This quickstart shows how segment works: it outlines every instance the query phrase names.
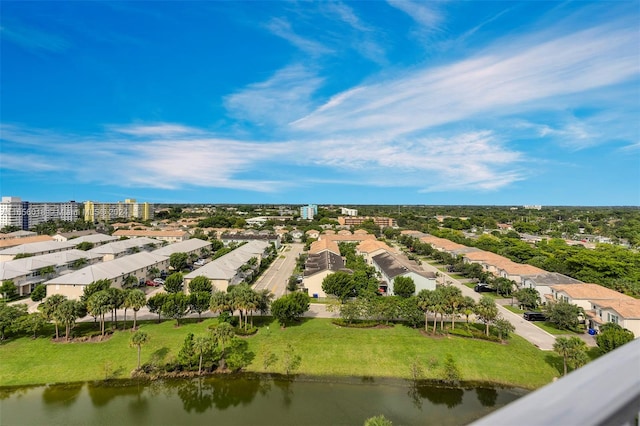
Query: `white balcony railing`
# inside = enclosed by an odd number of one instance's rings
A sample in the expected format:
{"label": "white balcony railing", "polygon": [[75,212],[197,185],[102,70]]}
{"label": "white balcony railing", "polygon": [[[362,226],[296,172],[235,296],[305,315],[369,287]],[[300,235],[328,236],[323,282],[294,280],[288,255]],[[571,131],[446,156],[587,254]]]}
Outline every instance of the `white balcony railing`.
{"label": "white balcony railing", "polygon": [[609,353],[560,379],[536,391],[529,394],[473,423],[474,426],[519,425],[605,425],[609,426],[624,425],[637,425],[640,414],[640,339],[636,339]]}

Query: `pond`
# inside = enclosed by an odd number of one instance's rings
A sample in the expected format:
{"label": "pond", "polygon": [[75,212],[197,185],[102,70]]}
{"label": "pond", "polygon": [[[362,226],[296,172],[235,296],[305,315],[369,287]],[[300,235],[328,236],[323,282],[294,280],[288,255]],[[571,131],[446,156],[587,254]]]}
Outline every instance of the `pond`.
{"label": "pond", "polygon": [[138,382],[133,380],[52,385],[33,387],[5,388],[0,390],[0,425],[181,425],[185,424],[252,425],[362,425],[367,418],[383,414],[396,425],[455,425],[468,423],[515,400],[527,392],[522,390],[477,386],[465,388],[443,387],[429,383],[367,378],[322,378],[243,374],[187,379]]}

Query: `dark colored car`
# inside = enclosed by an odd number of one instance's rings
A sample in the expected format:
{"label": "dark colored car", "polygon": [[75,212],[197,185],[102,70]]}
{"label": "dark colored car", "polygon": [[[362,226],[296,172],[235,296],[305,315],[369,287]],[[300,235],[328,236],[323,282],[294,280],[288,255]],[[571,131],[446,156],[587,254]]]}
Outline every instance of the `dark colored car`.
{"label": "dark colored car", "polygon": [[484,283],[479,283],[474,287],[474,291],[477,292],[492,292],[496,291],[495,289],[491,288],[488,284]]}
{"label": "dark colored car", "polygon": [[526,312],[523,314],[523,318],[528,321],[546,321],[546,318],[547,319],[545,314],[541,312]]}

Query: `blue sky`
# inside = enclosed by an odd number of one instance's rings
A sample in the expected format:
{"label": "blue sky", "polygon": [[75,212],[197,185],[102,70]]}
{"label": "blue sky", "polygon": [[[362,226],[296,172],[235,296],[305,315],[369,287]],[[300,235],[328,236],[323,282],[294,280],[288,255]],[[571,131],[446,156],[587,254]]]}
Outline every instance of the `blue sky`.
{"label": "blue sky", "polygon": [[636,1],[580,2],[428,2],[392,1],[356,2],[20,2],[2,1],[0,66],[1,100],[0,193],[34,201],[94,200],[113,201],[129,198],[152,202],[241,203],[640,205],[640,3]]}

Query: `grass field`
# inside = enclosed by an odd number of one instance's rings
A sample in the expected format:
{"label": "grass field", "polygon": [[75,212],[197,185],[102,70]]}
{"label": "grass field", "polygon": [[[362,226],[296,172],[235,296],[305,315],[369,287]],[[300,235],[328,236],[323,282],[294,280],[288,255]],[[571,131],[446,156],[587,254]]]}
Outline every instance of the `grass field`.
{"label": "grass field", "polygon": [[[455,337],[427,337],[418,330],[399,325],[387,328],[360,329],[336,327],[327,319],[307,319],[298,325],[282,329],[270,319],[265,319],[257,334],[247,338],[249,346],[255,357],[247,371],[263,372],[264,354],[269,352],[277,355],[279,360],[269,368],[269,372],[283,372],[282,357],[289,342],[303,361],[297,373],[313,375],[361,376],[411,378],[411,364],[418,361],[425,373],[425,378],[440,378],[442,364],[447,354],[452,354],[461,373],[462,381],[484,381],[533,389],[550,382],[563,366],[561,360],[556,354],[541,351],[516,335],[506,344]],[[54,343],[48,338],[22,338],[10,340],[0,346],[0,385],[4,386],[98,380],[129,377],[137,362],[137,350],[129,346],[130,331],[116,331],[110,339],[97,343]],[[207,319],[200,323],[192,322],[176,327],[173,321],[143,323],[140,327],[150,335],[150,342],[142,348],[143,362],[149,360],[153,353],[165,353],[167,359],[176,356],[187,333],[206,335],[207,328],[216,319]],[[83,324],[87,328],[95,325]]]}

